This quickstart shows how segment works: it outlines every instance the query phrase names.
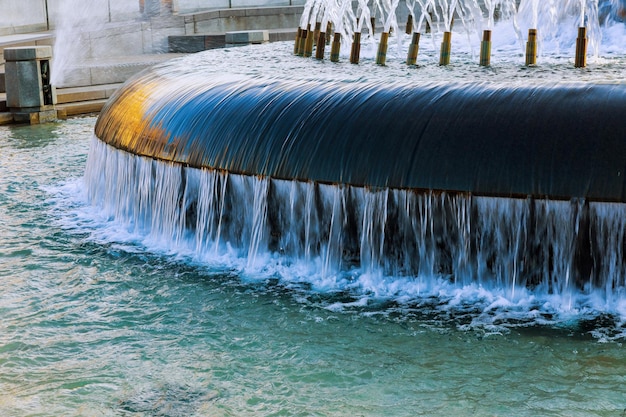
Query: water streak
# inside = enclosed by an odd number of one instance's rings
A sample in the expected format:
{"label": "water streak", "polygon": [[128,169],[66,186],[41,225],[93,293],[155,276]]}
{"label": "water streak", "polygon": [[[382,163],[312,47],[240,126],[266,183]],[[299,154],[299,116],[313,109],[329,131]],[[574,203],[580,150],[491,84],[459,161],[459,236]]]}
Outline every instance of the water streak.
{"label": "water streak", "polygon": [[616,307],[624,295],[626,271],[625,249],[626,207],[622,204],[591,202],[578,199],[566,201],[480,197],[465,193],[427,192],[393,189],[379,189],[272,179],[267,177],[237,175],[215,170],[191,168],[132,155],[109,146],[94,137],[85,175],[89,200],[113,219],[126,225],[130,232],[147,231],[155,242],[172,240],[171,245],[188,248],[198,260],[236,250],[237,256],[247,259],[247,268],[265,268],[268,257],[278,257],[283,264],[321,265],[317,275],[320,280],[338,282],[356,275],[395,280],[408,278],[419,291],[435,288],[442,279],[459,288],[475,285],[503,291],[513,301],[529,290],[544,296],[557,295],[568,300],[564,308],[575,309],[576,297],[596,294],[609,311]]}

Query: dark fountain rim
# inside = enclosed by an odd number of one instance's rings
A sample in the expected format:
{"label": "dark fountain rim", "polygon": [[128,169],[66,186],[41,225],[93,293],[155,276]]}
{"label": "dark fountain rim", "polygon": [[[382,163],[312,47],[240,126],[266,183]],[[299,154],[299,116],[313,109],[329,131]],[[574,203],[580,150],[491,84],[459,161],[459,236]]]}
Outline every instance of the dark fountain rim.
{"label": "dark fountain rim", "polygon": [[581,199],[592,201],[626,202],[626,130],[623,126],[626,107],[626,85],[619,83],[532,83],[528,85],[479,82],[417,83],[412,79],[388,81],[343,78],[337,81],[315,76],[291,77],[267,76],[257,72],[207,75],[207,70],[190,68],[197,56],[152,67],[132,78],[112,96],[98,118],[95,131],[97,137],[109,145],[142,156],[179,163],[186,166],[280,179],[377,188],[405,189],[516,198]]}

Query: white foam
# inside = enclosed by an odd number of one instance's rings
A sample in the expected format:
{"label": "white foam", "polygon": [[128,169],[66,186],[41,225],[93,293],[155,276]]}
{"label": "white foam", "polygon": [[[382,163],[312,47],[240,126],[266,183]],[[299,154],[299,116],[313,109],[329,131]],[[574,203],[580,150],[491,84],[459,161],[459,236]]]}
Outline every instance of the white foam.
{"label": "white foam", "polygon": [[[626,307],[622,253],[613,257],[614,263],[603,270],[606,285],[599,287],[589,285],[582,289],[571,283],[563,283],[563,268],[552,265],[538,285],[521,285],[522,278],[512,279],[511,270],[501,268],[498,274],[467,265],[480,264],[481,253],[496,263],[499,255],[504,266],[517,254],[511,243],[524,238],[526,231],[513,221],[524,205],[523,200],[479,199],[476,208],[491,213],[482,220],[481,228],[497,227],[503,241],[492,247],[479,248],[478,259],[468,259],[473,255],[457,252],[453,274],[437,272],[437,249],[426,240],[417,244],[428,248],[430,261],[422,263],[415,272],[397,274],[392,271],[403,271],[386,258],[384,249],[360,249],[369,258],[367,265],[347,264],[342,257],[343,249],[331,246],[339,243],[324,240],[333,235],[322,232],[331,223],[327,217],[311,218],[304,224],[286,222],[278,248],[272,249],[270,234],[262,215],[259,221],[246,209],[267,203],[267,186],[253,186],[255,179],[227,177],[235,185],[229,192],[241,192],[228,205],[230,213],[223,213],[224,200],[213,200],[214,207],[197,207],[194,220],[182,207],[189,207],[190,201],[180,200],[177,196],[206,195],[207,190],[179,193],[182,180],[180,168],[126,154],[93,139],[85,178],[70,180],[48,190],[54,203],[50,209],[65,230],[117,250],[152,253],[166,256],[174,261],[189,263],[206,270],[235,273],[245,282],[256,283],[277,280],[283,287],[295,289],[298,299],[307,300],[311,294],[321,294],[328,299],[327,308],[333,311],[383,309],[390,307],[375,307],[385,301],[391,301],[396,309],[416,308],[424,313],[454,317],[471,316],[458,325],[462,328],[480,328],[490,332],[504,332],[512,326],[555,325],[607,315],[615,318],[615,329],[599,330],[604,338],[623,337],[626,332]],[[624,224],[611,222],[626,221],[621,205],[599,205],[594,212],[599,219],[611,219],[610,226],[624,229]],[[294,198],[293,189],[307,193],[308,185],[283,181],[272,188],[287,199],[281,207],[294,207],[288,201],[301,201],[306,206],[306,198]],[[561,215],[569,225],[570,203],[545,203],[544,210],[557,225]],[[318,192],[330,207],[334,198],[341,197],[340,188]],[[555,248],[567,246],[563,241],[568,235],[553,235],[543,245]],[[203,181],[186,181],[186,187],[201,184],[222,187],[220,178],[207,179]],[[365,222],[363,227],[375,235],[385,231]],[[185,225],[191,220],[204,231],[188,229]],[[197,171],[202,176],[217,176],[226,174]],[[199,218],[220,213],[230,218]],[[606,250],[620,251],[620,245],[608,245]],[[369,243],[361,237],[361,245],[374,245],[378,238]],[[364,197],[359,204],[376,201]],[[248,203],[233,204],[241,197]],[[509,219],[508,223],[499,220],[499,216]],[[560,256],[566,258],[572,254],[563,252]],[[367,218],[368,209],[360,208]],[[305,210],[298,215],[310,216]],[[476,276],[480,270],[487,275]],[[416,252],[410,256],[424,256]],[[342,294],[338,301],[334,294]],[[175,198],[163,194],[171,193]]]}

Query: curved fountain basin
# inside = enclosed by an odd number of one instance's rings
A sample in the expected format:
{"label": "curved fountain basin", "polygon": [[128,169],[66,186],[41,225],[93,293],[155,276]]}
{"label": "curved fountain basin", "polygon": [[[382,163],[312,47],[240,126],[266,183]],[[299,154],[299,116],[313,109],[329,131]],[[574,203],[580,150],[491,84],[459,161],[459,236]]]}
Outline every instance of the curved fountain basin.
{"label": "curved fountain basin", "polygon": [[274,178],[373,187],[464,192],[477,195],[560,199],[581,198],[589,200],[626,202],[626,147],[624,121],[626,102],[626,84],[519,85],[462,82],[453,84],[435,83],[417,84],[411,78],[394,81],[349,79],[336,81],[311,77],[302,80],[261,75],[257,73],[207,76],[177,61],[144,72],[127,83],[112,97],[101,113],[96,126],[96,137],[115,147],[140,155],[196,167]]}

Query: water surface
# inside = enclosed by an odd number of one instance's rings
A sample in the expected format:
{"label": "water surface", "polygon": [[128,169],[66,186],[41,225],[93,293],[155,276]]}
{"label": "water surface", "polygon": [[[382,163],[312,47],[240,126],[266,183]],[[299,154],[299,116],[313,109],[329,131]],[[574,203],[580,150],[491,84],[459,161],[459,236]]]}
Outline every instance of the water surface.
{"label": "water surface", "polygon": [[314,291],[305,286],[288,288],[269,277],[250,280],[232,266],[193,263],[172,253],[151,250],[98,219],[82,202],[82,177],[95,118],[78,118],[54,125],[0,127],[0,339],[0,414],[7,416],[37,415],[42,416],[170,416],[315,415],[412,416],[419,415],[622,416],[626,405],[626,359],[621,339],[609,341],[596,333],[603,323],[576,319],[556,325],[513,327],[491,331],[486,327],[467,325],[481,316],[406,305],[393,300],[356,301],[342,294]]}

